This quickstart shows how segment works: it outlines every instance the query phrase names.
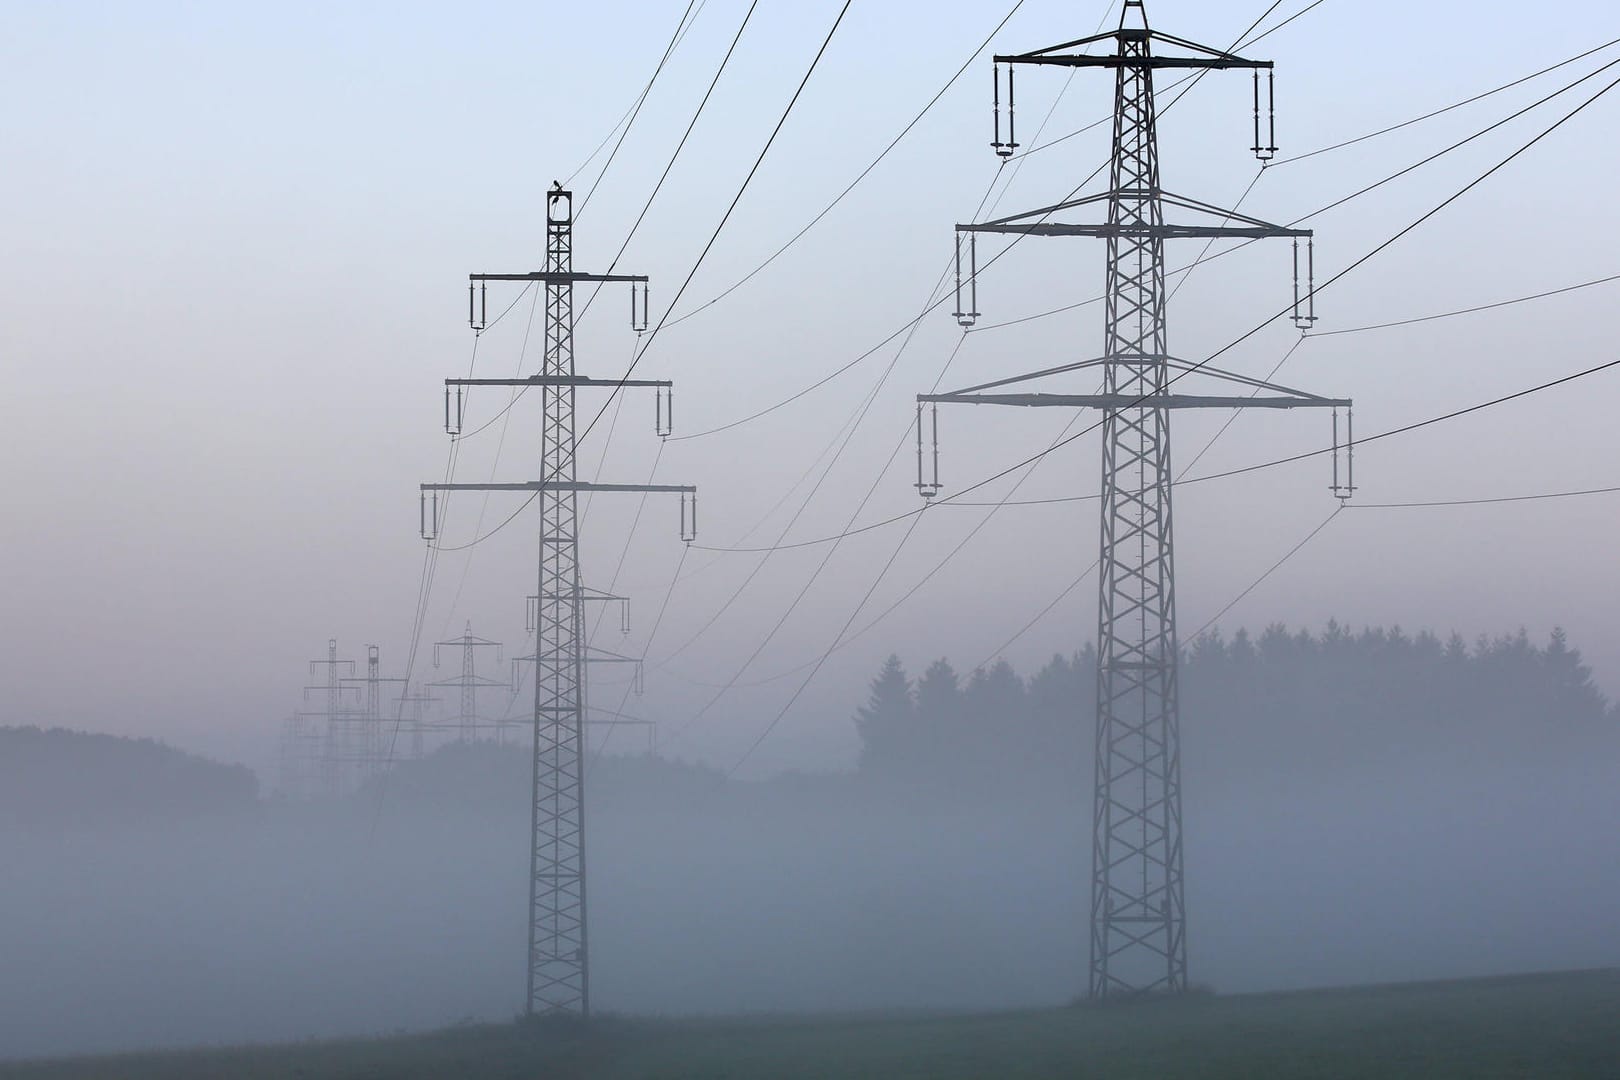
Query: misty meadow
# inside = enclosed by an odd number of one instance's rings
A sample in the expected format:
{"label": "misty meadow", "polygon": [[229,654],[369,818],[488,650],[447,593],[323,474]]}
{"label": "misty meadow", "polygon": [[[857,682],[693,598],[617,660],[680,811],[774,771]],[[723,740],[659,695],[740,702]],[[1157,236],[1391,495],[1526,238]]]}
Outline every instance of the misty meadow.
{"label": "misty meadow", "polygon": [[[1183,669],[1193,970],[1202,985],[1226,993],[1616,964],[1620,844],[1607,826],[1619,814],[1620,714],[1594,687],[1579,652],[1561,634],[1537,644],[1521,633],[1475,641],[1335,626],[1208,637],[1191,646]],[[522,746],[452,742],[338,803],[291,804],[256,794],[250,773],[139,741],[10,727],[1,737],[0,821],[10,879],[0,923],[7,1056],[373,1033],[510,1017],[522,944],[529,754]],[[706,766],[648,756],[603,754],[588,766],[595,991],[605,1012],[671,1016],[888,1009],[984,1010],[1064,1005],[1082,994],[1091,761],[1091,659],[1083,649],[1024,675],[1003,664],[960,674],[945,660],[885,663],[849,719],[862,741],[858,769],[742,782]]]}

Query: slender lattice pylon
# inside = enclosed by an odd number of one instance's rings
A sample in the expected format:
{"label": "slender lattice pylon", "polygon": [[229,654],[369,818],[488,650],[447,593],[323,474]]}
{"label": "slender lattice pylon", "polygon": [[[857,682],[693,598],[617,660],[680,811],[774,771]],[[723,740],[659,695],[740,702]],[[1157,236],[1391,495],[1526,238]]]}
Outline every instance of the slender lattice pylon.
{"label": "slender lattice pylon", "polygon": [[580,388],[652,387],[658,397],[658,434],[668,435],[670,382],[661,380],[598,380],[575,374],[573,285],[580,282],[622,282],[630,284],[632,325],[638,331],[646,328],[646,277],[574,272],[572,194],[557,184],[547,193],[547,245],[545,270],[530,273],[469,275],[469,320],[476,332],[487,328],[487,283],[500,281],[537,283],[545,289],[545,344],[542,372],[523,379],[446,379],[446,428],[453,437],[461,433],[466,391],[479,385],[538,389],[542,400],[541,479],[527,483],[422,484],[424,538],[437,536],[440,491],[531,491],[538,499],[540,516],[536,629],[532,810],[526,1012],[531,1015],[589,1015],[584,789],[585,668],[587,655],[583,616],[587,597],[580,578],[577,495],[592,491],[679,493],[683,540],[695,538],[695,488],[690,486],[583,482],[577,479],[575,397]]}
{"label": "slender lattice pylon", "polygon": [[[1004,157],[1015,152],[1013,73],[1015,64],[1108,68],[1116,74],[1109,190],[990,222],[958,226],[957,319],[968,326],[977,318],[977,233],[1099,237],[1107,243],[1103,355],[943,394],[918,396],[918,487],[926,498],[938,493],[937,406],[940,402],[1094,408],[1102,411],[1102,468],[1089,993],[1098,998],[1122,993],[1181,992],[1188,987],[1183,869],[1179,700],[1172,533],[1169,411],[1184,408],[1349,408],[1349,400],[1325,398],[1174,358],[1167,345],[1164,240],[1185,237],[1292,237],[1296,246],[1294,315],[1303,329],[1313,318],[1309,270],[1301,294],[1298,244],[1306,240],[1305,265],[1310,266],[1310,231],[1285,228],[1166,192],[1160,184],[1153,74],[1162,68],[1251,69],[1255,72],[1255,153],[1264,161],[1276,151],[1268,108],[1266,141],[1261,138],[1261,70],[1269,99],[1271,62],[1250,60],[1149,30],[1140,0],[1126,0],[1118,30],[1028,53],[996,56],[996,134],[992,146]],[[986,393],[1051,375],[1101,368],[1101,394],[1008,392]],[[1249,394],[1199,394],[1174,386],[1186,375],[1240,384]],[[1103,224],[1067,224],[1053,217],[1095,203],[1107,211]],[[935,435],[932,478],[926,475],[923,432],[929,418]],[[1200,216],[1203,222],[1166,224],[1166,207]],[[1112,53],[1090,55],[1092,45],[1113,43]],[[1003,68],[1006,88],[1006,138],[1002,133]],[[1177,55],[1156,55],[1154,43],[1170,46]],[[966,301],[961,270],[966,238]]]}

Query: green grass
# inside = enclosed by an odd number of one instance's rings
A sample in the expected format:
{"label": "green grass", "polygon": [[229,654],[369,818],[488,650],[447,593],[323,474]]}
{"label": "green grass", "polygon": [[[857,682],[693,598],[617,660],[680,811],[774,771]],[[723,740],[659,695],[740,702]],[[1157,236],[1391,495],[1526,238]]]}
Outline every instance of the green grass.
{"label": "green grass", "polygon": [[1620,971],[1596,971],[1266,995],[1202,996],[1107,1006],[996,1014],[663,1020],[612,1018],[584,1024],[550,1023],[476,1026],[417,1036],[38,1062],[0,1068],[0,1075],[32,1080],[186,1078],[376,1078],[703,1078],[985,1078],[1060,1077],[1135,1080],[1365,1077],[1496,1078],[1620,1077]]}

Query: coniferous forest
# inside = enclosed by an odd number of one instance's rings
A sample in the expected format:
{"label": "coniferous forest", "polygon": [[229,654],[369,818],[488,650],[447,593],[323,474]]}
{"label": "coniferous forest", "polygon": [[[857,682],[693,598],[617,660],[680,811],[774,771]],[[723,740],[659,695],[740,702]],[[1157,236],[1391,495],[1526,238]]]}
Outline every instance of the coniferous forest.
{"label": "coniferous forest", "polygon": [[[1431,767],[1454,775],[1471,761],[1554,762],[1618,745],[1620,714],[1600,693],[1580,655],[1557,630],[1545,645],[1534,644],[1525,633],[1467,641],[1381,628],[1352,631],[1331,621],[1320,634],[1271,626],[1257,636],[1210,634],[1188,648],[1180,673],[1185,769],[1197,787],[1246,782],[1280,770],[1302,775],[1399,774]],[[898,656],[890,656],[871,683],[869,700],[854,715],[861,744],[859,775],[879,787],[965,794],[1018,794],[1090,779],[1095,708],[1095,652],[1090,645],[1071,655],[1055,655],[1040,669],[1023,677],[1004,661],[964,675],[939,658],[912,676]]]}

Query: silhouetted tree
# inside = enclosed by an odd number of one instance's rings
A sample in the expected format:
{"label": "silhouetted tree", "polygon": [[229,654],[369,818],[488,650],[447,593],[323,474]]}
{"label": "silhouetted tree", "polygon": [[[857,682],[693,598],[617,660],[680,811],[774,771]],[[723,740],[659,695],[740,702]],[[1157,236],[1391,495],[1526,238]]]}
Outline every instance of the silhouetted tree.
{"label": "silhouetted tree", "polygon": [[860,768],[864,770],[902,771],[907,767],[906,754],[915,752],[919,737],[915,729],[917,717],[910,681],[898,656],[891,653],[877,677],[872,680],[868,702],[857,710],[855,725],[862,744]]}
{"label": "silhouetted tree", "polygon": [[[1264,775],[1360,775],[1371,769],[1420,777],[1429,772],[1477,766],[1507,767],[1542,760],[1564,760],[1578,747],[1618,749],[1620,716],[1592,683],[1589,669],[1561,629],[1540,649],[1524,634],[1479,638],[1471,648],[1454,632],[1445,640],[1427,631],[1409,635],[1399,627],[1352,630],[1332,620],[1319,635],[1270,624],[1255,640],[1240,629],[1228,640],[1215,630],[1188,644],[1182,668],[1183,755],[1196,784],[1214,787]],[[921,782],[943,794],[1026,795],[1039,788],[1083,798],[1089,789],[1095,712],[1095,652],[1089,647],[1072,658],[1056,656],[1025,683],[1005,661],[976,672],[963,687],[945,659],[933,662],[915,687],[912,728],[872,723],[880,699],[897,703],[904,678],[899,659],[891,657],[873,685],[873,702],[856,719],[863,742],[910,730],[912,744],[872,743],[861,757],[861,771],[877,781]]]}

